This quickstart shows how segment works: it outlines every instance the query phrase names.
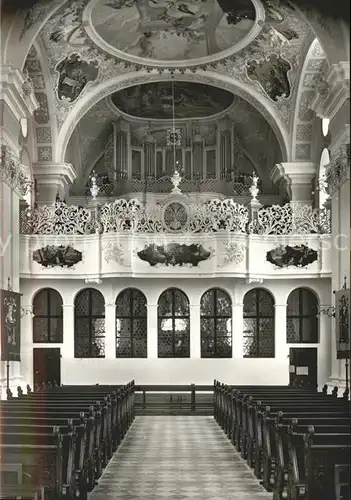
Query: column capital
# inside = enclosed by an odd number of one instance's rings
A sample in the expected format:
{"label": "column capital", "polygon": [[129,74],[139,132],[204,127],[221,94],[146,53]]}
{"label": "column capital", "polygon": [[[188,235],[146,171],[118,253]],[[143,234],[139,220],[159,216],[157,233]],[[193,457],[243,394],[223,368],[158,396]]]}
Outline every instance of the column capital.
{"label": "column capital", "polygon": [[63,309],[69,310],[70,308],[72,309],[74,308],[74,304],[73,303],[71,304],[64,304],[62,305]]}
{"label": "column capital", "polygon": [[275,183],[281,179],[285,181],[288,195],[291,201],[308,204],[312,204],[311,186],[311,182],[317,171],[317,164],[314,162],[283,162],[275,165],[270,174],[270,179]]}
{"label": "column capital", "polygon": [[321,118],[328,118],[332,120],[343,105],[350,97],[350,61],[342,61],[332,65],[328,70],[324,76],[322,76],[316,88],[315,96],[310,107]]}
{"label": "column capital", "polygon": [[317,166],[315,162],[282,162],[274,166],[270,174],[270,178],[273,182],[277,182],[281,178],[298,184],[310,182],[315,175],[316,174]]}
{"label": "column capital", "polygon": [[0,100],[3,100],[7,105],[17,120],[33,115],[34,111],[39,107],[39,105],[34,93],[34,88],[28,75],[22,73],[19,69],[9,65],[1,66],[0,79]]}

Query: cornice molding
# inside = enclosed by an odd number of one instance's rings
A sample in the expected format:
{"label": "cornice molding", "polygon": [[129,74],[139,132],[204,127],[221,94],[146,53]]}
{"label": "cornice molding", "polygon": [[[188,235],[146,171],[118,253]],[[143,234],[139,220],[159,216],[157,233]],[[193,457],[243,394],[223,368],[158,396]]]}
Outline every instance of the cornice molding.
{"label": "cornice molding", "polygon": [[284,162],[275,165],[271,171],[269,178],[275,183],[281,179],[288,181],[289,183],[294,182],[294,184],[305,184],[311,181],[314,175],[316,174],[317,166],[315,162]]}
{"label": "cornice molding", "polygon": [[25,76],[20,70],[11,66],[2,66],[0,74],[0,100],[3,100],[7,105],[17,120],[34,114],[34,112],[39,106],[37,99],[35,98],[34,89],[29,77]]}
{"label": "cornice molding", "polygon": [[72,184],[77,177],[77,173],[72,165],[68,163],[34,163],[33,166],[33,174],[36,180],[39,185],[58,185],[64,188],[69,185]]}
{"label": "cornice molding", "polygon": [[342,61],[337,64],[333,64],[329,69],[325,76],[321,78],[319,83],[316,88],[315,96],[310,107],[316,114],[320,118],[329,118],[331,121],[336,115],[346,100],[350,98],[350,65],[349,61]]}

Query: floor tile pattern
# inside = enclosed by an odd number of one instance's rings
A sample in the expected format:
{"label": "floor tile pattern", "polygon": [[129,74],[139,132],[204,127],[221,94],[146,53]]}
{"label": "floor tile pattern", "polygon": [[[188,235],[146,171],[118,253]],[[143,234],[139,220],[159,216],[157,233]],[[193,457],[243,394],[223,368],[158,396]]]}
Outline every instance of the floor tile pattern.
{"label": "floor tile pattern", "polygon": [[89,496],[89,500],[117,499],[130,500],[232,500],[272,500],[272,494],[268,493],[262,488],[250,469],[235,450],[212,417],[190,416],[139,416],[135,420],[120,448],[111,460],[95,488]]}

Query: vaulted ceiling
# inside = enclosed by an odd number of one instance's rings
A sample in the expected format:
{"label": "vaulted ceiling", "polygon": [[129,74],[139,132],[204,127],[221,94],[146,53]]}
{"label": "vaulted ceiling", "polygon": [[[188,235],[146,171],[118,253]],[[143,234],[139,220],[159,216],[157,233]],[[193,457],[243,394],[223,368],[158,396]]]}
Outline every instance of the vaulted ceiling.
{"label": "vaulted ceiling", "polygon": [[[120,116],[152,120],[171,118],[170,96],[171,82],[175,83],[176,104],[175,108],[176,118],[203,120],[222,113],[236,122],[238,133],[244,137],[248,149],[264,164],[267,154],[267,136],[272,137],[273,157],[288,158],[296,119],[297,91],[308,53],[315,36],[290,3],[278,0],[186,0],[182,2],[170,0],[55,0],[56,5],[61,4],[48,19],[36,38],[25,67],[33,81],[40,106],[36,115],[38,160],[71,161],[80,176],[93,165],[103,149],[113,122]],[[38,17],[47,15],[48,7],[44,1],[28,11],[22,32],[22,38],[29,32]],[[318,74],[322,72],[325,57],[320,45],[310,70],[310,90],[318,81]]]}

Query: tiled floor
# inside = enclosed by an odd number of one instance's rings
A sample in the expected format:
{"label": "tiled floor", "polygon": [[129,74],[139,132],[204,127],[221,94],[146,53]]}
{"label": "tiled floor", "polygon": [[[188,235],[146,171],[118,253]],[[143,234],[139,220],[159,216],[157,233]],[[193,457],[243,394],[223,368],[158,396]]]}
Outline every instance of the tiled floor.
{"label": "tiled floor", "polygon": [[221,500],[219,499],[248,500],[272,499],[272,494],[267,493],[259,484],[252,472],[230,443],[212,417],[172,416],[141,416],[136,418],[124,441],[104,472],[97,485],[89,496],[89,500],[117,499],[130,500]]}

